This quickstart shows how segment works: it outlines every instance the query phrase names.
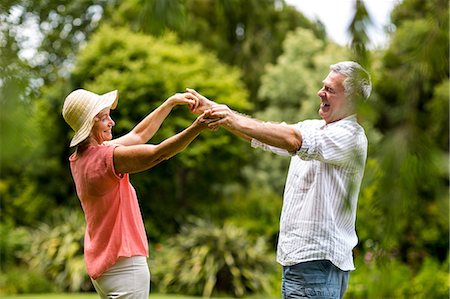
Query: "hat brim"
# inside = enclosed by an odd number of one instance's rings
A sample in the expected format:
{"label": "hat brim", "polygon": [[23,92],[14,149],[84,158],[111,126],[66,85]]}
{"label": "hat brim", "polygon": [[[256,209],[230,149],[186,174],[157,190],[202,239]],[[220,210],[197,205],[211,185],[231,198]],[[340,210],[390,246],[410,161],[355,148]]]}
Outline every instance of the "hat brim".
{"label": "hat brim", "polygon": [[89,135],[91,131],[94,124],[94,119],[97,114],[102,110],[106,108],[114,109],[117,107],[118,99],[118,92],[119,91],[115,90],[104,94],[99,97],[92,109],[89,113],[89,117],[83,124],[80,128],[74,135],[70,143],[70,147],[74,147],[86,139]]}

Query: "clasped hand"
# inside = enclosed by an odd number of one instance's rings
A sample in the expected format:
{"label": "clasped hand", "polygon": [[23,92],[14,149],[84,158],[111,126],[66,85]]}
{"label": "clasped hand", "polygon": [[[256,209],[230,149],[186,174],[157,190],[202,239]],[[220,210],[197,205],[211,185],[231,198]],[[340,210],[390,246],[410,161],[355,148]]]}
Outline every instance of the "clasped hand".
{"label": "clasped hand", "polygon": [[222,120],[227,113],[226,109],[229,108],[225,105],[219,105],[209,100],[205,97],[196,92],[195,90],[189,89],[189,91],[184,93],[177,93],[167,99],[170,106],[173,107],[177,105],[184,104],[188,105],[190,111],[197,114],[201,114],[194,123],[194,125],[215,130],[222,124]]}
{"label": "clasped hand", "polygon": [[194,96],[198,99],[198,103],[191,108],[191,112],[198,114],[203,113],[203,118],[208,122],[208,128],[214,130],[218,129],[219,126],[223,126],[227,127],[232,128],[235,121],[235,115],[231,109],[227,106],[223,104],[218,104],[210,100],[193,89],[187,88],[187,93],[188,93]]}

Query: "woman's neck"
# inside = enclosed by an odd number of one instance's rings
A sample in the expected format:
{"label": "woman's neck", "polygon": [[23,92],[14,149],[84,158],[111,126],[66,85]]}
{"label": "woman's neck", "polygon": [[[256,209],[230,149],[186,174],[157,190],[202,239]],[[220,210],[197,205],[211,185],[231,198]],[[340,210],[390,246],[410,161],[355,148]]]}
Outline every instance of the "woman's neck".
{"label": "woman's neck", "polygon": [[90,137],[89,137],[83,141],[78,145],[77,150],[76,149],[77,154],[81,154],[87,149],[91,146],[98,146],[99,144],[94,138]]}

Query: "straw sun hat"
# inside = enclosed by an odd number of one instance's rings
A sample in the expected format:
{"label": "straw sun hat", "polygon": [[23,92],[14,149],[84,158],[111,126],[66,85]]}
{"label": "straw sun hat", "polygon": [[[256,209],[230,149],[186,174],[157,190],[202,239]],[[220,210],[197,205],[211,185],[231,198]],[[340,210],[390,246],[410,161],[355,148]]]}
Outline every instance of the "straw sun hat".
{"label": "straw sun hat", "polygon": [[116,90],[100,95],[94,93],[83,89],[77,89],[69,94],[65,99],[62,111],[62,115],[66,122],[75,132],[75,133],[70,143],[70,148],[77,145],[88,137],[94,124],[94,117],[103,109],[109,107],[112,109],[116,109],[118,98],[118,91]]}

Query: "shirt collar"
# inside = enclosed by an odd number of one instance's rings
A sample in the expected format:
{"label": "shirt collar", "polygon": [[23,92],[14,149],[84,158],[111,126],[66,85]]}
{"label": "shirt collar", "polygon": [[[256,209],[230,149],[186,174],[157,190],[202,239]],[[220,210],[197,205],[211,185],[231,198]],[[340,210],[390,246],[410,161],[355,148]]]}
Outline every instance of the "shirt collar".
{"label": "shirt collar", "polygon": [[348,121],[357,122],[357,118],[356,114],[351,114],[353,115],[350,115],[344,118],[334,122],[327,124],[326,123],[320,128],[323,129],[324,129],[331,125],[336,124],[342,121]]}

